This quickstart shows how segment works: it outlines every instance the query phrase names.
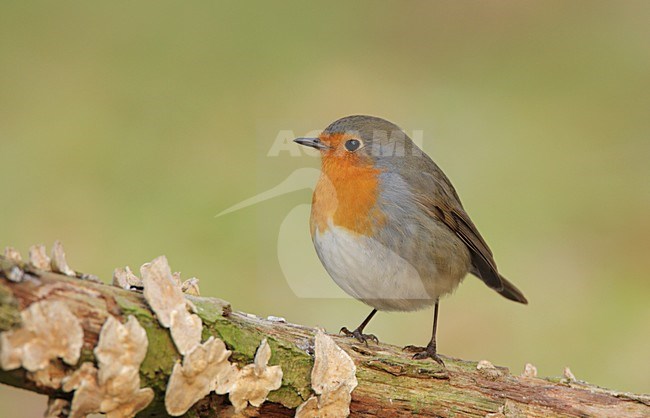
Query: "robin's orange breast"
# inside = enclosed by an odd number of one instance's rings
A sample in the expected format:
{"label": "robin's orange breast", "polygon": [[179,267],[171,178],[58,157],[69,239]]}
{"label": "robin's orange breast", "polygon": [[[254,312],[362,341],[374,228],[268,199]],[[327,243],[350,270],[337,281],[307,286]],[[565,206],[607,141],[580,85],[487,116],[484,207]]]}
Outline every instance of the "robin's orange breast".
{"label": "robin's orange breast", "polygon": [[371,236],[374,228],[382,224],[385,220],[385,215],[380,212],[376,205],[379,194],[379,170],[370,165],[363,162],[354,153],[349,155],[325,156],[323,158],[321,175],[314,191],[310,224],[312,237],[317,228],[321,233],[327,231],[329,221],[337,226],[342,227],[354,233]]}

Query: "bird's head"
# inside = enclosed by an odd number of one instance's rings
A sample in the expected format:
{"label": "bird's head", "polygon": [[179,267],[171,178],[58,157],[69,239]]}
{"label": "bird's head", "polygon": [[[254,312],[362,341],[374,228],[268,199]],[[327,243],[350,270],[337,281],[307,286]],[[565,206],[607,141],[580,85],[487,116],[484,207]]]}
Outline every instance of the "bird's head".
{"label": "bird's head", "polygon": [[377,117],[361,115],[343,117],[332,123],[316,138],[298,138],[294,140],[296,143],[318,149],[323,159],[323,164],[329,164],[368,167],[377,165],[378,162],[413,154],[420,151],[407,135],[396,125],[391,122]]}

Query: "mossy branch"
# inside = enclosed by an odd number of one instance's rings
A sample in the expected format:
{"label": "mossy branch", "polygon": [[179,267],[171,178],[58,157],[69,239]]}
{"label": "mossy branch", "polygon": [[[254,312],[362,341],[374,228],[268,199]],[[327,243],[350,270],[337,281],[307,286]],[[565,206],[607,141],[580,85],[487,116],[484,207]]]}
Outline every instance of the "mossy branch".
{"label": "mossy branch", "polygon": [[[447,358],[445,370],[433,361],[414,360],[397,347],[384,344],[358,344],[348,338],[333,336],[337,344],[346,351],[356,364],[358,385],[352,393],[351,417],[395,417],[416,415],[426,417],[587,417],[650,417],[650,397],[607,390],[568,378],[552,379],[513,376],[507,369],[469,361]],[[50,365],[63,376],[78,368],[82,362],[96,362],[94,353],[101,327],[110,315],[124,322],[132,314],[146,331],[149,348],[140,368],[141,387],[153,388],[154,400],[139,416],[167,416],[163,402],[166,386],[174,365],[181,358],[167,329],[161,326],[140,292],[126,290],[97,282],[45,271],[0,256],[0,332],[21,327],[21,312],[36,301],[61,301],[79,319],[83,329],[83,345],[78,363],[72,367],[57,359]],[[313,394],[310,379],[313,363],[314,329],[298,325],[262,319],[253,315],[232,311],[228,303],[217,298],[187,296],[196,307],[196,312],[203,322],[203,340],[213,336],[222,340],[232,352],[230,360],[241,365],[251,363],[261,340],[266,338],[273,354],[268,364],[281,366],[283,374],[281,389],[270,392],[267,400],[258,408],[249,407],[245,412],[267,417],[294,416],[296,408]],[[51,398],[70,399],[72,394],[48,387],[33,373],[17,369],[10,371],[0,370],[0,382],[46,395]],[[220,416],[232,413],[227,397],[213,393],[194,405],[187,416]]]}

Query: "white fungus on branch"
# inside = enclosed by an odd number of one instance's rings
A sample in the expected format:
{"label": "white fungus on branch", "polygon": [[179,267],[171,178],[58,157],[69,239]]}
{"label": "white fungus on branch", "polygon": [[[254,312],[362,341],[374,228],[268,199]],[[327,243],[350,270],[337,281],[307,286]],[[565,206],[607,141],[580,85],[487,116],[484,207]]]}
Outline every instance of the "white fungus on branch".
{"label": "white fungus on branch", "polygon": [[144,264],[141,268],[141,274],[144,287],[144,297],[156,315],[161,325],[171,329],[172,338],[179,352],[184,355],[188,353],[201,342],[202,320],[196,315],[189,313],[187,309],[188,303],[173,276],[166,257],[161,256],[148,263]]}
{"label": "white fungus on branch", "polygon": [[196,315],[188,312],[187,306],[192,304],[183,295],[182,286],[189,293],[198,293],[198,280],[193,278],[181,283],[180,273],[172,273],[166,258],[162,256],[142,266],[141,271],[145,299],[156,315],[161,325],[170,329],[172,339],[178,350],[184,356],[182,363],[178,362],[174,367],[166,390],[165,403],[168,413],[175,416],[182,415],[198,401],[213,391],[219,394],[227,394],[237,413],[244,409],[249,405],[258,406],[265,401],[269,391],[280,388],[282,380],[282,371],[280,366],[267,366],[272,352],[266,340],[262,341],[256,353],[254,363],[245,366],[240,370],[228,361],[231,352],[227,350],[223,341],[212,337],[201,345],[202,320]]}
{"label": "white fungus on branch", "polygon": [[503,372],[493,365],[490,361],[486,360],[482,360],[478,362],[476,367],[479,372],[486,378],[491,380],[495,380],[503,376]]}
{"label": "white fungus on branch", "polygon": [[46,300],[33,303],[26,309],[21,312],[22,328],[7,331],[0,334],[0,365],[5,370],[11,370],[22,367],[31,372],[47,369],[52,359],[61,358],[66,364],[73,365],[79,360],[83,339],[83,330],[78,319],[74,316],[63,302]]}
{"label": "white fungus on branch", "polygon": [[152,388],[140,388],[139,368],[147,352],[148,342],[145,331],[133,316],[129,316],[126,324],[121,324],[116,318],[109,316],[102,327],[97,345],[94,351],[98,364],[98,369],[92,363],[86,362],[70,376],[64,379],[63,387],[64,391],[75,391],[71,405],[70,418],[84,417],[92,413],[103,413],[112,418],[132,417],[147,406],[153,400],[154,394]]}
{"label": "white fungus on branch", "polygon": [[50,271],[51,267],[51,261],[47,254],[45,245],[41,244],[37,244],[29,247],[29,264],[33,267],[37,269],[46,271]]}
{"label": "white fungus on branch", "polygon": [[199,283],[199,279],[192,277],[182,282],[181,287],[182,292],[189,295],[196,296],[200,296]]}
{"label": "white fungus on branch", "polygon": [[68,400],[57,398],[49,398],[47,408],[44,414],[44,418],[53,418],[68,417],[70,412],[70,403]]}
{"label": "white fungus on branch", "polygon": [[75,271],[69,267],[66,259],[65,252],[61,241],[56,240],[54,243],[52,250],[52,254],[50,262],[51,271],[63,274],[68,276],[75,277],[76,275]]}
{"label": "white fungus on branch", "polygon": [[530,363],[526,363],[524,369],[524,370],[520,376],[520,377],[527,378],[536,378],[537,376],[537,369],[534,365]]}
{"label": "white fungus on branch", "polygon": [[351,393],[357,385],[356,372],[356,366],[348,354],[338,346],[330,336],[319,330],[315,338],[315,359],[311,374],[311,382],[312,388],[317,395],[311,397],[297,408],[295,417],[302,418],[347,417],[350,413]]}
{"label": "white fungus on branch", "polygon": [[21,255],[19,251],[12,247],[5,247],[4,253],[4,257],[16,263],[22,263],[23,260]]}
{"label": "white fungus on branch", "polygon": [[279,365],[273,366],[267,366],[271,356],[271,350],[266,339],[263,339],[260,344],[255,355],[254,362],[245,366],[238,372],[236,376],[215,391],[220,394],[228,392],[230,402],[232,403],[237,413],[246,408],[248,404],[258,408],[265,401],[270,391],[276,390],[281,387],[283,373]]}
{"label": "white fungus on branch", "polygon": [[211,337],[204,343],[197,346],[185,356],[182,361],[175,364],[167,386],[165,397],[165,406],[168,413],[173,416],[178,416],[184,414],[198,401],[206,396],[217,388],[229,382],[231,378],[237,374],[236,366],[227,361],[232,351],[227,350],[222,340]]}
{"label": "white fungus on branch", "polygon": [[143,284],[142,280],[134,274],[128,266],[122,268],[116,268],[113,273],[112,284],[117,287],[127,290],[131,290],[133,288],[142,288]]}

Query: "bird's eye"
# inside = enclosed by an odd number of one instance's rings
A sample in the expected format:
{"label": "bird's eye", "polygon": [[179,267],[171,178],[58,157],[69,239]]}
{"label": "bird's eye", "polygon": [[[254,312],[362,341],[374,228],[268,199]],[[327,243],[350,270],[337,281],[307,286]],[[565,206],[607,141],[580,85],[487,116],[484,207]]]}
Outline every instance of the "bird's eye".
{"label": "bird's eye", "polygon": [[360,147],[361,143],[359,140],[355,139],[350,139],[345,142],[345,147],[348,151],[352,152],[357,150]]}

